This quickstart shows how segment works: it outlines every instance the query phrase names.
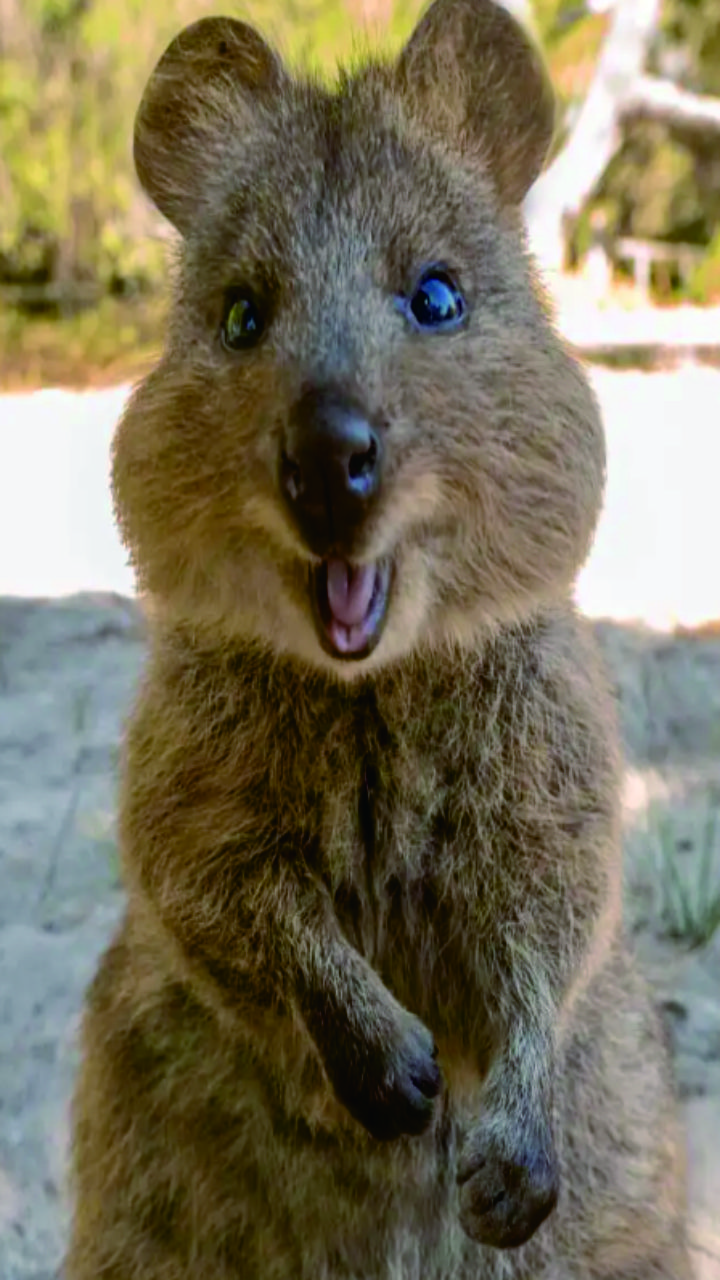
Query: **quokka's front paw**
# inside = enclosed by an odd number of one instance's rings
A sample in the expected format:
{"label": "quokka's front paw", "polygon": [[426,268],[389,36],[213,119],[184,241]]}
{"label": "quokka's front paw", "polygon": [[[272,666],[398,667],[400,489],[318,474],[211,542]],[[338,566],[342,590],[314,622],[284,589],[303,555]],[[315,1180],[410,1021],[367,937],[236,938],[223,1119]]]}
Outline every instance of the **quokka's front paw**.
{"label": "quokka's front paw", "polygon": [[495,1126],[486,1128],[481,1124],[469,1134],[457,1167],[457,1179],[460,1189],[460,1220],[465,1231],[475,1242],[501,1249],[515,1248],[527,1242],[555,1208],[558,1196],[559,1180],[557,1161],[551,1139],[522,1141],[522,1135],[508,1142]]}
{"label": "quokka's front paw", "polygon": [[437,1052],[432,1034],[418,1019],[401,1009],[394,1025],[382,1039],[348,1043],[346,1053],[333,1053],[326,1065],[337,1096],[351,1114],[378,1140],[392,1140],[404,1135],[418,1136],[430,1125],[435,1100],[443,1080],[436,1060]]}

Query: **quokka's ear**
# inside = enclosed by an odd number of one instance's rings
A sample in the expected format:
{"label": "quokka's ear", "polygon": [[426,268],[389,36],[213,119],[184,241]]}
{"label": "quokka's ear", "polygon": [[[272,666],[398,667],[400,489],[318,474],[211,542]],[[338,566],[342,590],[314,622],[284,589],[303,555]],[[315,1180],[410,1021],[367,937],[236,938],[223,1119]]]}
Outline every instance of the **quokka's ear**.
{"label": "quokka's ear", "polygon": [[453,143],[466,153],[475,153],[485,161],[502,203],[518,206],[542,169],[553,136],[555,112],[554,96],[540,54],[516,20],[500,5],[490,0],[434,0],[414,31],[396,66],[397,86],[413,113],[429,130]]}
{"label": "quokka's ear", "polygon": [[228,162],[227,146],[235,150],[253,127],[254,120],[280,86],[285,76],[280,60],[253,28],[232,18],[215,17],[200,20],[183,30],[169,45],[150,77],[136,116],[134,132],[134,162],[141,184],[158,208],[183,235],[189,231],[212,190],[214,178],[222,176]]}

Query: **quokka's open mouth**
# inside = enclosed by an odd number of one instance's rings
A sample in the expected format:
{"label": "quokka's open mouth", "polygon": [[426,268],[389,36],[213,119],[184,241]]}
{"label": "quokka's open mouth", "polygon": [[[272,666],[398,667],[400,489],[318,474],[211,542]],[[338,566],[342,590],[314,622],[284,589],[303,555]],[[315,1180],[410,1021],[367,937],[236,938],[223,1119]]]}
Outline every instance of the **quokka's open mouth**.
{"label": "quokka's open mouth", "polygon": [[337,658],[347,660],[359,660],[369,655],[380,640],[388,609],[392,574],[389,562],[355,566],[338,557],[324,561],[310,572],[310,593],[320,640],[325,650]]}

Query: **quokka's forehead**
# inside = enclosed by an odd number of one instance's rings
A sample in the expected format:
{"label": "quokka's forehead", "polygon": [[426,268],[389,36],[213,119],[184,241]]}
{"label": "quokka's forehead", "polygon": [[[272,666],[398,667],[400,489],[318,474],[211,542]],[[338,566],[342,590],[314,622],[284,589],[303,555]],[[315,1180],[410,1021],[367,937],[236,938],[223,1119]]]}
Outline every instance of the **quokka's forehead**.
{"label": "quokka's forehead", "polygon": [[[249,138],[246,150],[236,144],[228,158],[234,168],[235,188],[228,196],[239,194],[249,203],[257,196],[274,197],[280,206],[306,205],[309,200],[365,196],[373,204],[380,198],[395,204],[414,184],[425,186],[434,177],[436,184],[448,184],[441,164],[422,143],[403,135],[402,130],[379,114],[371,117],[350,109],[347,103],[327,95],[318,96],[313,113],[305,114],[300,103],[281,103],[275,115],[270,114],[261,135]],[[397,185],[388,191],[388,179]]]}
{"label": "quokka's forehead", "polygon": [[254,139],[235,170],[227,170],[225,199],[220,203],[213,241],[218,260],[264,259],[289,272],[297,255],[306,258],[330,239],[343,240],[358,253],[369,251],[398,264],[450,252],[462,258],[484,249],[495,233],[495,218],[490,188],[480,168],[473,171],[422,138],[405,132],[391,113],[363,111],[357,101],[319,91],[309,97],[314,109],[306,110],[302,101],[285,103],[261,139]]}

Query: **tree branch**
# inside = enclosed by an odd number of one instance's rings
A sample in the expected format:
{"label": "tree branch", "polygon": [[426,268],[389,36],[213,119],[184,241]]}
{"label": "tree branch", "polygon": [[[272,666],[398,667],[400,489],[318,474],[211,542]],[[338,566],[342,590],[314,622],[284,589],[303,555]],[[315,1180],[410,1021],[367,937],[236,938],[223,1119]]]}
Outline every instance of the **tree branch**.
{"label": "tree branch", "polygon": [[623,119],[645,119],[662,122],[672,129],[683,133],[704,134],[720,131],[720,98],[700,95],[681,89],[670,81],[649,76],[642,76],[634,84],[622,107]]}
{"label": "tree branch", "polygon": [[643,74],[648,50],[660,18],[661,0],[614,0],[612,19],[588,95],[580,109],[566,145],[530,191],[525,209],[531,246],[542,266],[551,273],[563,269],[566,219],[576,217],[588,202],[621,144],[623,124],[632,119],[659,120],[678,133],[699,136],[720,132],[720,99],[689,93],[671,82]]}
{"label": "tree branch", "polygon": [[642,76],[649,46],[660,17],[661,0],[617,0],[610,25],[590,89],[568,142],[530,192],[526,206],[531,243],[540,261],[550,270],[561,270],[564,250],[562,231],[563,220],[569,215],[577,215],[592,194],[620,144],[622,110],[636,83]]}

